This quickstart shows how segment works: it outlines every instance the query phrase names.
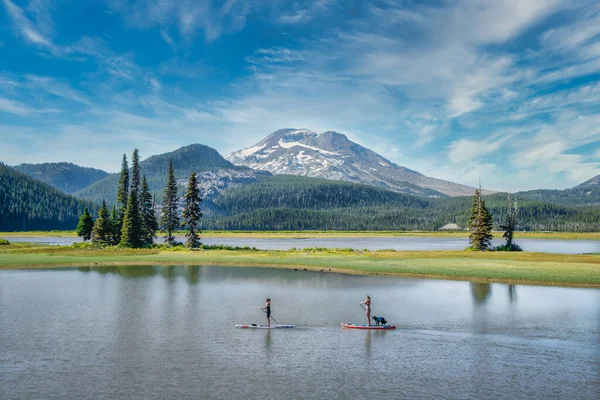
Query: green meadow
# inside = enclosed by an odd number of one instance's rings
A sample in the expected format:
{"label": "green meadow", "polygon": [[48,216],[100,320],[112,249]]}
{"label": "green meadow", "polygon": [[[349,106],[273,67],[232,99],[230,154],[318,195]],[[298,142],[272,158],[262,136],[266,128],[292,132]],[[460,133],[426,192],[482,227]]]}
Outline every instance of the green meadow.
{"label": "green meadow", "polygon": [[531,253],[444,251],[362,251],[338,249],[320,249],[277,251],[243,250],[190,250],[178,248],[168,250],[158,249],[126,249],[108,248],[100,249],[19,244],[0,246],[0,269],[8,269],[130,265],[207,265],[252,266],[317,270],[326,273],[332,272],[356,274],[385,275],[424,278],[506,283],[590,287],[600,288],[600,254],[574,255]]}

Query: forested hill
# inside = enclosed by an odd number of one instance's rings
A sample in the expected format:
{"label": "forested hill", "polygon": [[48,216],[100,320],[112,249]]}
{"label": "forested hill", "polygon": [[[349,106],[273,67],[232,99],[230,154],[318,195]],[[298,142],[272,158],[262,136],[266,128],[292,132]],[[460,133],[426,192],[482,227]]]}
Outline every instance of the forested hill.
{"label": "forested hill", "polygon": [[[320,229],[343,230],[386,230],[390,229],[425,230],[436,230],[449,223],[457,223],[462,229],[467,226],[471,203],[471,197],[443,199],[431,199],[396,193],[374,187],[343,182],[292,176],[281,175],[262,178],[259,182],[230,189],[207,204],[212,210],[202,222],[205,229],[302,230]],[[600,209],[589,207],[573,208],[516,197],[519,202],[519,230],[534,230],[597,231],[600,223]],[[484,197],[494,217],[494,225],[497,230],[505,216],[507,208],[506,194],[495,194]]]}
{"label": "forested hill", "polygon": [[23,164],[13,167],[17,171],[22,172],[38,180],[46,183],[66,193],[73,193],[84,188],[109,175],[107,172],[92,168],[82,167],[72,163],[61,162],[57,163],[29,164]]}
{"label": "forested hill", "polygon": [[535,190],[517,193],[518,198],[533,200],[549,203],[574,207],[581,206],[600,206],[600,185],[580,185],[570,189],[558,190]]}
{"label": "forested hill", "polygon": [[75,228],[79,217],[85,206],[89,206],[92,212],[95,206],[77,199],[56,189],[45,183],[36,180],[1,163],[0,164],[0,231],[54,230],[71,230]]}
{"label": "forested hill", "polygon": [[[176,179],[187,181],[188,176],[193,172],[199,172],[223,169],[240,169],[226,160],[214,149],[205,145],[193,144],[165,154],[151,156],[140,163],[141,173],[146,176],[151,192],[158,195],[163,189],[166,182],[169,160],[172,160]],[[86,188],[75,193],[76,197],[98,203],[104,200],[109,204],[115,204],[119,174],[112,174]],[[118,156],[114,158],[116,166],[120,166],[121,160]]]}

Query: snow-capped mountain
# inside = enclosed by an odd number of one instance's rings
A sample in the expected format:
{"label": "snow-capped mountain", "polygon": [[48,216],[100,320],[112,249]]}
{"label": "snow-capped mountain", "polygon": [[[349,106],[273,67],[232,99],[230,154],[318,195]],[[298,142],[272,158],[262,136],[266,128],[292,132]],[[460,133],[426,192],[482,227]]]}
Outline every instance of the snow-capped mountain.
{"label": "snow-capped mountain", "polygon": [[268,171],[274,174],[286,174],[299,175],[367,184],[383,187],[399,192],[410,193],[434,197],[453,196],[471,196],[475,188],[429,177],[394,163],[374,152],[349,140],[345,135],[331,131],[318,134],[306,129],[282,129],[273,133],[252,147],[228,154],[225,158],[235,165],[246,166],[256,170]]}

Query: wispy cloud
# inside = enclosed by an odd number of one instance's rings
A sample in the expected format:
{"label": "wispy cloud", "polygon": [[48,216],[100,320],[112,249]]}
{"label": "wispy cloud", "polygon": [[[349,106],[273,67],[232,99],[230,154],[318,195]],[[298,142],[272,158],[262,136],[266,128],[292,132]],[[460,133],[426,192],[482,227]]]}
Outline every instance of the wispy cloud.
{"label": "wispy cloud", "polygon": [[282,12],[277,18],[277,22],[284,24],[295,24],[304,23],[322,14],[326,13],[335,2],[334,0],[311,0],[307,1],[298,1],[294,3],[291,10]]}
{"label": "wispy cloud", "polygon": [[161,34],[164,40],[172,46],[174,45],[174,40],[163,27],[172,25],[176,26],[180,36],[187,40],[192,39],[198,31],[202,31],[206,41],[211,42],[223,35],[240,31],[246,25],[246,16],[254,9],[255,2],[251,1],[231,0],[216,3],[209,0],[165,0],[158,2],[147,0],[141,0],[134,3],[123,0],[113,0],[109,1],[112,10],[120,12],[130,26],[144,29],[156,26],[161,27]]}
{"label": "wispy cloud", "polygon": [[32,2],[31,8],[33,13],[37,16],[38,24],[33,23],[26,15],[24,10],[9,0],[2,0],[5,9],[7,13],[11,18],[13,27],[18,34],[25,40],[30,43],[53,52],[57,50],[49,37],[44,35],[40,28],[45,26],[45,30],[49,30],[49,18],[44,10],[43,2],[39,1]]}
{"label": "wispy cloud", "polygon": [[51,109],[36,109],[17,101],[1,97],[0,98],[0,113],[7,113],[16,115],[21,116],[27,116],[33,114],[40,114],[57,112],[59,110]]}

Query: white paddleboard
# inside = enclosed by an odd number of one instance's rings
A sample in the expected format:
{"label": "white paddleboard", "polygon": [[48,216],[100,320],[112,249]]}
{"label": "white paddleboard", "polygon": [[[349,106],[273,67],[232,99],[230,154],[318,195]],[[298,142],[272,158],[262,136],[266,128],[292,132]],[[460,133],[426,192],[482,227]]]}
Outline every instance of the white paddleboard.
{"label": "white paddleboard", "polygon": [[253,324],[250,324],[246,325],[235,325],[236,328],[258,329],[278,329],[295,328],[295,325],[275,325],[273,324],[269,326],[265,325]]}

